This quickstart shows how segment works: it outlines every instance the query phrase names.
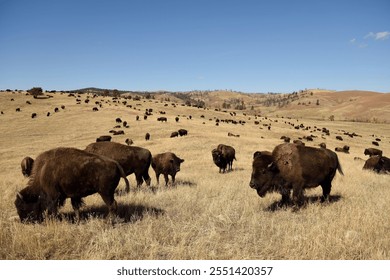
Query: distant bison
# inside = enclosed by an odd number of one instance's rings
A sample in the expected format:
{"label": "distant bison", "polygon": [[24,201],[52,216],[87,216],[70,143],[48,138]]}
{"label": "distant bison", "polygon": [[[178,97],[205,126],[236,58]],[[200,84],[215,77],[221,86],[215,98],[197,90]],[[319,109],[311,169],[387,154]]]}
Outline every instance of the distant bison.
{"label": "distant bison", "polygon": [[343,173],[336,153],[328,149],[309,147],[285,143],[275,147],[271,155],[258,152],[254,153],[251,179],[249,184],[251,188],[255,189],[260,197],[264,197],[266,193],[274,191],[279,192],[282,196],[281,205],[285,204],[290,202],[290,191],[293,190],[293,202],[298,206],[304,205],[304,197],[303,193],[306,188],[312,188],[321,185],[323,192],[321,200],[324,201],[328,199],[331,189],[331,184],[337,169],[341,175]]}
{"label": "distant bison", "polygon": [[146,141],[150,140],[150,133],[146,133],[145,135],[145,139]]}
{"label": "distant bison", "polygon": [[377,155],[374,155],[367,159],[363,167],[363,170],[371,170],[381,174],[390,174],[390,159],[386,157]]}
{"label": "distant bison", "polygon": [[231,171],[232,170],[233,160],[236,160],[235,154],[235,150],[233,147],[223,144],[219,144],[216,149],[213,149],[212,152],[213,161],[215,165],[219,167],[219,173],[223,173],[227,171]]}
{"label": "distant bison", "polygon": [[111,141],[112,137],[109,135],[104,135],[102,136],[101,136],[97,138],[96,137],[96,142],[98,142]]}
{"label": "distant bison", "polygon": [[179,129],[178,132],[180,136],[184,136],[188,134],[188,131],[185,129]]}
{"label": "distant bison", "polygon": [[378,156],[382,156],[383,153],[382,150],[374,148],[366,148],[364,151],[364,155],[369,155],[370,157],[373,156],[377,155]]}
{"label": "distant bison", "polygon": [[349,153],[349,146],[345,145],[342,147],[336,147],[335,150],[337,152]]}
{"label": "distant bison", "polygon": [[163,122],[167,122],[167,118],[165,117],[158,117],[157,120]]}
{"label": "distant bison", "polygon": [[98,192],[109,209],[109,216],[111,216],[116,212],[117,204],[114,198],[114,193],[121,177],[123,177],[128,187],[128,182],[121,166],[114,160],[84,151],[73,148],[57,148],[42,153],[35,160],[30,178],[26,187],[17,193],[15,204],[19,217],[22,222],[33,221],[42,221],[44,211],[48,208],[48,214],[53,215],[57,213],[59,206],[63,206],[66,198],[70,198],[76,217],[77,222],[80,216],[79,209],[83,202],[82,198]]}
{"label": "distant bison", "polygon": [[176,173],[180,171],[180,164],[184,162],[184,159],[181,159],[175,155],[176,154],[169,152],[165,152],[167,153],[156,154],[158,155],[153,156],[151,165],[155,172],[156,176],[157,184],[159,184],[159,178],[160,174],[164,175],[165,182],[167,187],[169,179],[167,175],[171,175],[172,179],[172,184],[176,183],[175,182],[175,179]]}
{"label": "distant bison", "polygon": [[21,160],[21,165],[22,173],[25,177],[29,177],[31,174],[32,169],[34,161],[32,158],[27,156],[28,157],[23,158],[22,162]]}
{"label": "distant bison", "polygon": [[[137,188],[141,186],[144,179],[148,187],[150,184],[151,178],[148,173],[152,158],[152,156],[149,150],[141,147],[129,146],[122,144],[114,142],[100,142],[96,143],[92,143],[87,146],[85,150],[89,152],[94,153],[108,157],[115,160],[122,166],[126,176],[135,173],[137,184]],[[131,189],[126,189],[127,193]]]}
{"label": "distant bison", "polygon": [[343,138],[340,136],[336,136],[337,141],[338,140],[343,141]]}
{"label": "distant bison", "polygon": [[379,143],[376,141],[372,141],[372,144],[376,146],[379,146]]}
{"label": "distant bison", "polygon": [[170,138],[177,137],[179,136],[179,134],[176,130],[175,132],[172,132],[170,136]]}
{"label": "distant bison", "polygon": [[132,145],[133,144],[133,140],[128,138],[125,140],[125,143],[128,145]]}
{"label": "distant bison", "polygon": [[32,113],[31,118],[36,118],[37,116],[37,114],[36,113]]}

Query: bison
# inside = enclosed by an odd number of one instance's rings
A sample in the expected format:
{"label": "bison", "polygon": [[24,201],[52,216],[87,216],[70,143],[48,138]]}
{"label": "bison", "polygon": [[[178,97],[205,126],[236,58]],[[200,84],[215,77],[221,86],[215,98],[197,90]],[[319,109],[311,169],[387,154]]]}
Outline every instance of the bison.
{"label": "bison", "polygon": [[179,135],[180,134],[176,131],[171,133],[170,138],[178,137]]}
{"label": "bison", "polygon": [[377,172],[375,173],[380,173],[389,174],[390,172],[390,159],[386,157],[377,155],[374,155],[367,159],[363,167],[363,170],[371,170]]}
{"label": "bison", "polygon": [[146,141],[150,140],[150,133],[146,133],[145,135],[145,139]]}
{"label": "bison", "polygon": [[[115,160],[122,166],[126,176],[135,173],[138,189],[142,184],[144,180],[149,187],[151,179],[148,173],[150,165],[152,160],[152,156],[150,151],[144,148],[135,146],[130,146],[114,142],[98,142],[96,143],[92,143],[87,146],[85,150],[89,152],[94,153],[105,156]],[[129,187],[126,192],[130,191]]]}
{"label": "bison", "polygon": [[109,135],[104,135],[102,136],[101,136],[97,138],[96,137],[96,142],[98,142],[111,141],[112,137]]}
{"label": "bison", "polygon": [[165,153],[158,154],[154,156],[153,156],[151,165],[155,172],[157,181],[157,184],[159,184],[159,178],[160,174],[164,175],[165,182],[167,187],[169,179],[167,175],[171,175],[172,179],[172,183],[173,185],[175,183],[175,179],[176,173],[180,171],[180,164],[184,162],[184,159],[182,159],[178,157],[173,153],[169,152],[165,152]]}
{"label": "bison", "polygon": [[260,197],[264,197],[268,192],[277,191],[282,195],[281,205],[285,204],[290,202],[290,191],[293,190],[293,202],[298,206],[304,205],[304,197],[303,193],[306,188],[312,188],[321,185],[323,192],[321,201],[327,200],[331,190],[331,184],[337,169],[342,176],[343,173],[336,153],[328,149],[322,148],[317,148],[291,144],[286,142],[275,147],[271,155],[267,153],[255,152],[254,154],[251,179],[249,184],[251,188],[256,189],[257,193]]}
{"label": "bison", "polygon": [[219,167],[219,173],[225,173],[226,171],[230,171],[232,170],[233,160],[236,160],[235,155],[235,150],[233,147],[223,144],[219,144],[216,149],[212,149],[212,155],[214,163]]}
{"label": "bison", "polygon": [[180,136],[184,136],[188,134],[188,131],[185,129],[180,129],[179,128],[178,133]]}
{"label": "bison", "polygon": [[369,155],[370,157],[373,156],[382,156],[382,152],[383,154],[382,150],[374,148],[366,148],[364,151],[364,155]]}
{"label": "bison", "polygon": [[43,212],[47,209],[49,215],[55,215],[59,207],[64,205],[66,198],[71,198],[71,203],[75,212],[76,220],[79,221],[80,216],[79,209],[83,202],[82,198],[98,192],[109,209],[109,216],[111,216],[116,212],[117,204],[114,198],[114,192],[118,185],[120,178],[124,178],[127,188],[129,184],[125,174],[121,166],[115,161],[108,158],[77,149],[73,148],[55,148],[42,153],[35,160],[30,178],[26,187],[17,193],[15,204],[19,217],[22,222],[43,220]]}
{"label": "bison", "polygon": [[21,167],[23,176],[28,177],[32,174],[31,173],[34,161],[32,158],[27,156],[28,157],[23,158],[23,160],[21,162]]}

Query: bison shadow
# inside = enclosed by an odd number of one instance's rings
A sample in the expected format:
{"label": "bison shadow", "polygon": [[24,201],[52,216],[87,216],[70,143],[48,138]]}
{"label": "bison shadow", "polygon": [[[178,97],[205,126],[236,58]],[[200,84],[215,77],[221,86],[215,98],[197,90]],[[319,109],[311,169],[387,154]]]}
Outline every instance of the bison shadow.
{"label": "bison shadow", "polygon": [[[319,204],[323,206],[325,206],[338,201],[341,199],[341,195],[329,195],[328,201],[322,202],[321,201],[322,196],[309,196],[305,197],[305,201],[303,206],[300,208],[302,209],[306,206],[310,204]],[[296,205],[291,202],[283,204],[282,205],[281,200],[273,202],[269,207],[265,208],[265,211],[272,212],[283,210],[291,209],[296,212]]]}
{"label": "bison shadow", "polygon": [[[147,215],[155,217],[158,217],[165,214],[165,212],[163,209],[136,204],[118,203],[116,218],[116,223],[133,223],[141,220]],[[85,209],[80,210],[80,222],[86,221],[92,218],[106,219],[108,212],[108,208],[104,205],[99,206],[85,207]],[[72,210],[71,212],[66,212],[61,215],[61,219],[68,221],[75,224],[75,214]]]}

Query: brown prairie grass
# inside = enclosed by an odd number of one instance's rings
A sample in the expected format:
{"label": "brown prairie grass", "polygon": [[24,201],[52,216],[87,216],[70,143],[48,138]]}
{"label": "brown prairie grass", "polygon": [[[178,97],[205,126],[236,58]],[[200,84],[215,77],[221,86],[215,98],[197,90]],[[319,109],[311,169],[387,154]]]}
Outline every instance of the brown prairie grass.
{"label": "brown prairie grass", "polygon": [[[307,120],[291,121],[330,129],[331,135],[322,140],[320,136],[306,145],[316,145],[325,141],[330,149],[347,144],[351,147],[350,154],[338,154],[345,176],[337,174],[333,182],[330,202],[322,204],[317,201],[321,193],[321,187],[305,192],[309,202],[306,207],[296,212],[289,208],[271,211],[272,206],[281,196],[277,194],[270,194],[261,199],[249,186],[253,153],[258,150],[271,150],[281,142],[280,135],[287,135],[294,139],[307,135],[309,131],[296,130],[284,123],[286,119],[278,118],[269,131],[262,124],[271,122],[263,119],[260,125],[253,124],[254,116],[244,116],[238,112],[236,119],[246,121],[245,125],[222,124],[216,127],[214,118],[229,119],[230,115],[225,113],[159,102],[155,100],[128,101],[134,108],[128,108],[121,104],[107,103],[97,112],[92,111],[93,104],[76,104],[75,99],[58,93],[52,99],[36,100],[21,93],[0,93],[0,108],[4,113],[0,118],[0,189],[2,196],[0,203],[0,259],[51,259],[102,260],[117,259],[168,259],[183,260],[206,259],[273,259],[290,260],[294,259],[373,260],[390,259],[390,218],[390,177],[361,170],[365,161],[355,161],[354,157],[364,158],[363,149],[370,146],[374,134],[382,139],[380,146],[386,156],[390,146],[390,130],[389,125]],[[62,219],[48,220],[41,224],[23,224],[18,220],[14,202],[16,193],[26,185],[27,181],[21,174],[20,161],[28,155],[34,158],[40,153],[54,147],[65,146],[83,149],[97,137],[105,134],[116,125],[116,116],[128,121],[130,128],[124,129],[126,134],[113,137],[113,141],[123,143],[126,138],[132,138],[135,145],[147,148],[154,154],[170,150],[185,160],[177,177],[177,185],[168,187],[157,186],[154,173],[151,167],[152,188],[148,189],[144,186],[136,192],[134,175],[129,175],[132,193],[116,197],[119,207],[117,221],[113,226],[105,222],[107,210],[98,194],[85,198],[86,205],[82,210],[82,223],[73,224],[73,213],[69,202],[61,209]],[[232,172],[220,175],[212,160],[210,151],[221,142],[235,147],[237,159],[234,163]],[[334,135],[343,133],[339,130],[354,132],[363,136],[337,141]],[[170,138],[170,133],[183,127],[189,131],[188,137]],[[158,111],[166,111],[167,123],[157,122]],[[144,121],[142,117],[146,108],[154,108],[154,114]],[[54,108],[64,104],[66,109],[54,114]],[[145,132],[151,133],[151,141],[144,141]],[[239,138],[226,136],[228,132],[239,134]],[[31,119],[31,112],[38,113],[37,119]],[[173,118],[178,115],[180,120],[177,124]],[[124,183],[122,179],[118,188],[123,189]],[[135,120],[135,115],[140,115],[140,122]],[[45,117],[48,111],[52,112],[51,117]],[[97,97],[105,101],[112,98]],[[14,112],[19,105],[21,112]],[[33,105],[25,104],[29,99]]]}

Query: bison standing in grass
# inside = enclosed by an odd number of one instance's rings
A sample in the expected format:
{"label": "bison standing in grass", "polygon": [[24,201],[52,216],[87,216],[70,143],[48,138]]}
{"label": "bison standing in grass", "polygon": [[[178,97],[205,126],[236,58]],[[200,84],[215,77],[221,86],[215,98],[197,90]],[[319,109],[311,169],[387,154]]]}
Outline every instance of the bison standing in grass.
{"label": "bison standing in grass", "polygon": [[[141,187],[144,179],[148,187],[150,185],[151,179],[148,173],[152,158],[151,152],[147,149],[141,147],[131,146],[126,145],[114,142],[96,142],[88,145],[85,150],[89,152],[94,153],[105,156],[114,160],[118,162],[122,166],[126,176],[135,173],[138,188]],[[131,190],[127,187],[126,192],[128,192]]]}
{"label": "bison standing in grass", "polygon": [[321,185],[323,192],[321,201],[327,200],[331,190],[331,184],[337,169],[341,175],[343,173],[336,153],[328,149],[310,147],[285,143],[275,147],[272,154],[260,152],[255,152],[253,162],[251,179],[249,184],[251,188],[255,189],[260,197],[264,197],[266,193],[274,191],[278,192],[283,196],[280,205],[286,204],[290,202],[290,191],[293,190],[293,202],[298,206],[304,205],[304,189],[311,188]]}
{"label": "bison standing in grass", "polygon": [[221,173],[222,172],[223,173],[227,171],[232,171],[233,160],[236,160],[235,155],[235,149],[232,147],[227,145],[221,144],[219,144],[216,149],[213,149],[212,152],[213,161],[219,168],[219,172]]}
{"label": "bison standing in grass", "polygon": [[162,173],[164,176],[165,182],[167,187],[169,179],[167,175],[171,175],[172,179],[172,184],[176,183],[175,182],[175,179],[176,173],[180,171],[180,164],[184,162],[184,159],[178,158],[175,154],[170,152],[168,152],[164,153],[158,154],[153,157],[151,165],[155,172],[157,181],[157,184],[159,184],[159,177]]}
{"label": "bison standing in grass", "polygon": [[79,209],[83,204],[82,198],[98,192],[109,209],[109,216],[111,216],[116,212],[117,204],[114,198],[114,193],[121,177],[125,180],[127,187],[129,185],[122,167],[114,160],[84,151],[73,148],[57,148],[42,153],[35,160],[30,178],[26,187],[17,193],[15,204],[19,217],[22,222],[31,221],[42,221],[44,211],[47,210],[49,215],[53,215],[57,214],[58,208],[64,205],[66,198],[71,198],[71,203],[75,212],[76,220],[79,221],[80,216]]}

